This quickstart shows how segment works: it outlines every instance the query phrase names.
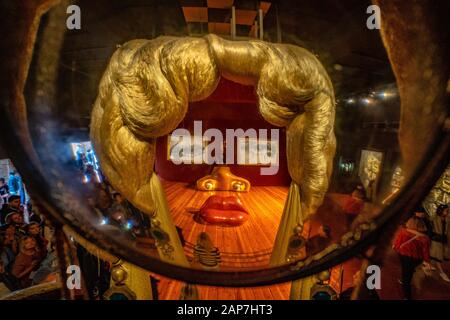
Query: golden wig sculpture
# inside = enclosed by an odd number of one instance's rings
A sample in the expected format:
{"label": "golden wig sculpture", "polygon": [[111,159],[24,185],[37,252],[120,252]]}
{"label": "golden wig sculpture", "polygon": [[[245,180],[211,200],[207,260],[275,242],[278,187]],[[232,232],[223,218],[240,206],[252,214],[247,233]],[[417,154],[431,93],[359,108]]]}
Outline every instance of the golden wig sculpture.
{"label": "golden wig sculpture", "polygon": [[293,45],[269,43],[257,40],[243,41],[228,41],[214,35],[209,35],[203,38],[191,38],[161,37],[151,40],[133,40],[126,43],[115,51],[101,80],[98,96],[92,111],[91,128],[91,137],[103,171],[114,188],[124,195],[133,205],[150,215],[152,222],[167,233],[174,249],[171,255],[160,253],[161,258],[183,265],[188,264],[173,224],[163,190],[158,178],[153,171],[156,138],[168,134],[175,129],[185,116],[189,102],[205,99],[215,90],[221,76],[241,84],[254,85],[257,93],[259,110],[264,119],[270,123],[287,129],[287,156],[288,168],[292,181],[271,258],[271,264],[285,263],[289,239],[299,225],[321,205],[329,184],[335,147],[334,125],[335,111],[335,102],[332,84],[324,68],[316,57],[305,49]]}

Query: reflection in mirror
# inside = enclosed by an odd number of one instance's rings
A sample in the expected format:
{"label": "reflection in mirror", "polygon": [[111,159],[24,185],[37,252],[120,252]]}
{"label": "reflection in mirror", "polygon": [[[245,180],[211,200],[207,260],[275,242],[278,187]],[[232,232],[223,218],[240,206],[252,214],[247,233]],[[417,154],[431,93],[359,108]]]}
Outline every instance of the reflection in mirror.
{"label": "reflection in mirror", "polygon": [[58,281],[58,264],[55,246],[54,230],[48,220],[35,209],[26,189],[26,185],[10,159],[0,159],[0,166],[0,286],[0,297],[8,296],[20,290],[24,290],[30,287],[40,287],[34,294],[49,298],[59,297],[55,292],[59,290]]}
{"label": "reflection in mirror", "polygon": [[[60,61],[54,72],[57,89],[53,97],[55,105],[48,113],[49,129],[39,136],[55,145],[53,158],[64,166],[76,192],[83,194],[89,223],[103,232],[108,232],[146,254],[184,266],[192,266],[198,236],[205,231],[220,254],[220,270],[241,270],[266,267],[306,259],[341,241],[343,236],[361,226],[369,230],[372,220],[382,208],[382,202],[390,193],[391,178],[401,157],[397,140],[400,106],[392,72],[378,33],[359,28],[349,34],[348,22],[341,20],[336,36],[353,38],[345,51],[339,44],[318,36],[312,43],[304,42],[306,30],[298,34],[277,30],[277,20],[295,22],[288,6],[265,8],[265,42],[257,42],[251,33],[235,35],[215,32],[219,36],[198,34],[190,29],[192,18],[186,10],[176,14],[175,25],[155,24],[165,29],[143,37],[156,40],[135,40],[147,27],[116,28],[104,36],[104,27],[114,24],[123,25],[130,18],[114,16],[115,7],[102,21],[94,18],[101,8],[86,2],[80,5],[87,10],[82,31],[63,30]],[[40,60],[45,61],[46,32],[57,32],[42,24]],[[192,36],[190,38],[155,38],[164,34]],[[267,59],[264,52],[280,52],[280,57]],[[48,15],[48,20],[57,15],[55,7]],[[41,70],[36,66],[37,88]],[[43,143],[39,154],[48,153]],[[187,35],[180,27],[188,24]],[[279,34],[285,41],[277,43]]]}
{"label": "reflection in mirror", "polygon": [[[121,299],[148,298],[154,282],[136,293],[128,287],[130,283],[147,275],[143,270],[109,254],[105,246],[96,247],[78,235],[80,229],[89,237],[100,239],[119,252],[199,270],[241,272],[289,265],[292,271],[300,271],[337,252],[353,245],[375,230],[385,208],[395,200],[409,180],[416,166],[404,158],[404,132],[411,129],[404,123],[401,127],[402,106],[393,71],[379,32],[365,27],[366,9],[370,2],[346,3],[331,0],[318,4],[311,2],[227,1],[218,8],[205,8],[216,13],[200,17],[196,13],[201,7],[190,7],[183,1],[149,1],[143,6],[131,1],[111,2],[79,0],[82,16],[81,29],[66,29],[66,0],[54,6],[42,17],[25,89],[28,123],[33,153],[29,156],[47,183],[45,191],[71,225],[66,232],[72,236],[67,246],[77,249],[82,268],[89,268],[92,250],[98,250],[102,262],[98,270],[108,284],[88,285],[88,296]],[[272,298],[292,298],[336,299],[354,284],[347,278],[357,263],[342,264],[295,282],[291,286],[279,285]],[[170,281],[161,277],[159,284],[170,298],[197,296],[196,285]],[[427,200],[427,210],[437,203]]]}

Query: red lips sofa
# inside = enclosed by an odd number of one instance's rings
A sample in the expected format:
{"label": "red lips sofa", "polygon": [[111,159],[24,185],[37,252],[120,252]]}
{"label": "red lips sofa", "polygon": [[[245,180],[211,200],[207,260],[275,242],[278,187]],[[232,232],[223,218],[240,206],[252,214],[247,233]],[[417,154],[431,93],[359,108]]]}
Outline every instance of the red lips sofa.
{"label": "red lips sofa", "polygon": [[244,208],[240,199],[234,196],[221,196],[213,195],[207,199],[200,209],[199,214],[200,219],[204,222],[210,224],[224,226],[238,226],[243,224],[248,218],[248,211]]}

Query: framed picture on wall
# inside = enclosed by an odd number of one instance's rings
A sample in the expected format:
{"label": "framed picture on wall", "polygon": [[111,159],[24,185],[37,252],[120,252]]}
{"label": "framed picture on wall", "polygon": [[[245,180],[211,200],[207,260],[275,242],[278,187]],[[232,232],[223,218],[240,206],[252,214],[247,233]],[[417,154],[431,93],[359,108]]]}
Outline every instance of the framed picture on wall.
{"label": "framed picture on wall", "polygon": [[[208,152],[208,147],[211,141],[208,138],[204,137],[197,139],[194,136],[190,139],[183,139],[178,136],[169,135],[167,138],[167,160],[171,161],[175,163],[192,164],[202,164],[206,163],[204,158],[204,154]],[[222,145],[217,152],[222,153]],[[193,160],[197,159],[197,161]]]}
{"label": "framed picture on wall", "polygon": [[[194,137],[190,138],[169,135],[167,139],[167,160],[177,164],[203,164],[201,163],[213,164],[204,160],[209,155],[216,154],[211,159],[214,163],[215,159],[221,159],[221,161],[215,163],[221,163],[234,164],[232,163],[227,163],[227,157],[224,151],[224,145],[222,142],[216,143],[211,143],[210,139],[206,137],[198,138]],[[278,165],[279,159],[279,149],[278,140],[262,139],[261,138],[237,137],[235,149],[228,149],[233,147],[225,143],[225,150],[233,150],[236,155],[237,164],[242,165],[258,165],[262,166],[269,165]],[[235,142],[233,139],[233,145]]]}
{"label": "framed picture on wall", "polygon": [[279,148],[277,140],[263,139],[245,137],[243,138],[237,138],[237,163],[241,165],[265,165],[272,164],[277,165],[279,160]]}
{"label": "framed picture on wall", "polygon": [[382,170],[384,154],[383,152],[378,150],[362,149],[361,151],[361,155],[358,174],[361,181],[366,191],[366,194],[369,199],[373,200],[376,197],[378,185]]}

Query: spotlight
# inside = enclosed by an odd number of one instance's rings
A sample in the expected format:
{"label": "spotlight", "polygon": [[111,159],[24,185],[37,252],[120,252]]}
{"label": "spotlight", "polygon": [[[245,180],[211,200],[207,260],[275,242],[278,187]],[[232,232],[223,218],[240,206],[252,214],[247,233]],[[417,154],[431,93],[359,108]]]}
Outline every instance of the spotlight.
{"label": "spotlight", "polygon": [[388,97],[388,93],[385,91],[381,92],[377,95],[381,98],[386,99]]}
{"label": "spotlight", "polygon": [[380,98],[385,99],[395,96],[395,93],[391,91],[383,91],[378,94],[378,95]]}
{"label": "spotlight", "polygon": [[369,105],[373,102],[372,99],[368,98],[364,98],[363,100],[362,98],[362,103],[366,105]]}
{"label": "spotlight", "polygon": [[339,64],[335,64],[334,67],[335,70],[338,71],[342,71],[343,70],[343,66]]}
{"label": "spotlight", "polygon": [[350,98],[345,101],[349,104],[352,104],[356,101],[352,98]]}
{"label": "spotlight", "polygon": [[108,223],[108,219],[104,218],[102,219],[100,224],[103,225],[107,224]]}

